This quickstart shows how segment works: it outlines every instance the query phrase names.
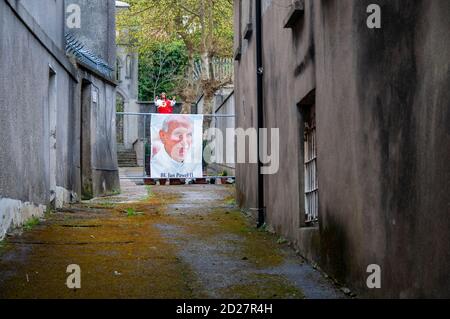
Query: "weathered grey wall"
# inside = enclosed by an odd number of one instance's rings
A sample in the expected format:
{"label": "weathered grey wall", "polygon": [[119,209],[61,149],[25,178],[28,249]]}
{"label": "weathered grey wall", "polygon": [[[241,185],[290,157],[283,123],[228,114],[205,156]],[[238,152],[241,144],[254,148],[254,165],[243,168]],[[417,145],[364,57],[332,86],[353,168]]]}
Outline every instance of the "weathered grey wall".
{"label": "weathered grey wall", "polygon": [[[291,1],[285,0],[268,6],[263,18],[263,32],[265,127],[280,127],[280,171],[275,175],[264,177],[268,223],[278,232],[294,242],[304,256],[319,263],[330,274],[366,297],[450,297],[450,281],[447,273],[450,266],[450,220],[448,205],[450,198],[450,140],[449,73],[450,40],[448,36],[450,4],[447,0],[425,1],[381,0],[383,26],[381,30],[371,30],[366,27],[367,6],[374,1],[342,0],[305,1],[305,18],[293,29],[283,29],[283,23]],[[301,227],[304,212],[301,116],[297,105],[312,89],[316,89],[320,229]],[[256,122],[255,48],[250,45],[236,66],[236,102],[238,126],[254,126]],[[255,201],[256,169],[250,165],[237,165],[237,186],[244,204]],[[368,264],[379,264],[382,269],[382,289],[369,290],[366,285]],[[249,99],[252,118],[245,112]]]}
{"label": "weathered grey wall", "polygon": [[[49,197],[48,188],[49,179],[48,156],[49,151],[48,104],[47,94],[48,90],[49,65],[55,70],[57,79],[58,115],[60,122],[57,138],[61,146],[58,150],[58,157],[63,161],[67,158],[68,140],[68,127],[70,123],[69,108],[69,98],[71,90],[71,78],[61,66],[15,16],[13,12],[4,1],[0,1],[1,10],[0,63],[2,71],[0,79],[0,103],[2,139],[0,173],[0,194],[5,197],[41,204],[45,204]],[[67,176],[62,163],[57,174],[58,186],[68,186]]]}
{"label": "weathered grey wall", "polygon": [[[92,115],[88,127],[92,142],[88,151],[91,162],[93,193],[96,196],[106,195],[120,190],[115,145],[115,84],[109,80],[97,75],[95,71],[74,67],[61,49],[62,32],[64,25],[62,6],[63,1],[42,1],[39,6],[30,1],[0,0],[0,93],[0,128],[2,132],[0,139],[0,240],[11,226],[19,226],[28,218],[34,215],[42,215],[51,199],[51,191],[55,191],[56,199],[55,205],[59,207],[65,203],[78,200],[81,194],[81,159],[82,121],[81,106],[83,81],[87,80],[98,91],[97,106],[91,107]],[[50,72],[54,72],[55,114],[55,133],[51,125]],[[46,11],[57,15],[52,22],[44,21]],[[114,46],[114,29],[110,30],[113,42],[108,46]],[[55,159],[51,160],[51,147],[54,147]],[[56,144],[52,145],[51,135],[56,137]],[[51,179],[56,180],[55,188],[51,187]],[[115,50],[111,56],[115,61]]]}
{"label": "weathered grey wall", "polygon": [[[235,88],[239,88],[235,92],[236,127],[246,129],[257,126],[256,99],[256,69],[255,36],[248,41],[243,39],[243,33],[247,23],[255,21],[254,6],[252,10],[253,14],[250,18],[249,9],[245,9],[248,1],[242,1],[243,9],[241,15],[239,12],[240,9],[238,5],[239,1],[235,1],[234,27],[235,41],[236,46],[241,41],[242,59],[235,63]],[[236,163],[236,174],[240,178],[236,180],[237,192],[237,199],[240,206],[247,209],[251,209],[257,207],[257,164],[250,165]],[[242,16],[241,26],[239,24],[239,17]]]}
{"label": "weathered grey wall", "polygon": [[81,84],[78,88],[81,99],[81,127],[77,134],[77,140],[81,149],[81,157],[79,165],[81,172],[81,194],[84,199],[89,199],[94,197],[109,195],[120,191],[120,184],[117,160],[116,129],[115,99],[116,89],[115,85],[92,73],[87,69],[83,68],[80,70]]}
{"label": "weathered grey wall", "polygon": [[[138,54],[134,52],[130,52],[130,47],[126,45],[119,45],[117,49],[117,59],[120,63],[121,69],[121,79],[116,79],[118,83],[118,89],[120,89],[120,93],[124,96],[125,100],[138,100],[138,85],[139,81],[138,77],[138,67],[139,65]],[[129,57],[131,62],[130,71],[127,75],[127,57]]]}
{"label": "weathered grey wall", "polygon": [[[342,280],[354,283],[358,289],[370,296],[403,297],[450,297],[450,282],[448,272],[450,268],[450,220],[448,204],[450,200],[450,125],[450,39],[448,35],[450,28],[450,3],[445,0],[429,1],[377,1],[382,7],[383,26],[381,30],[370,30],[365,26],[366,8],[372,1],[323,2],[317,9],[316,35],[318,138],[320,154],[319,161],[319,174],[321,193],[320,208],[322,224],[322,261],[324,266]],[[372,263],[379,264],[383,269],[382,290],[368,291],[365,285],[365,268]]]}
{"label": "weathered grey wall", "polygon": [[103,0],[99,1],[85,0],[64,0],[66,5],[75,4],[79,5],[81,9],[81,28],[77,29],[68,29],[66,25],[66,31],[71,33],[97,55],[109,63],[109,65],[114,66],[116,61],[115,28],[115,0]]}
{"label": "weathered grey wall", "polygon": [[[124,112],[128,112],[135,113],[140,111],[140,107],[138,103],[138,88],[139,78],[138,71],[139,61],[137,53],[130,51],[132,47],[125,43],[117,45],[117,60],[116,67],[120,67],[121,71],[119,72],[120,78],[116,79],[118,83],[117,92],[119,94],[123,97],[124,103]],[[123,131],[124,139],[123,144],[126,149],[132,149],[134,144],[139,138],[139,116],[125,116],[124,119]],[[128,58],[130,61],[130,66],[127,65]]]}
{"label": "weathered grey wall", "polygon": [[116,87],[105,82],[99,78],[92,77],[92,84],[98,95],[97,99],[97,103],[92,102],[91,115],[91,132],[92,160],[94,196],[106,195],[120,190],[120,182],[118,172],[116,141],[116,124],[115,126],[116,116],[115,111]]}
{"label": "weathered grey wall", "polygon": [[[32,9],[30,13],[18,3],[13,3],[11,8],[7,2],[2,0],[0,4],[0,67],[2,71],[0,77],[0,129],[2,133],[0,139],[0,197],[5,205],[0,205],[0,217],[10,221],[1,225],[0,238],[11,225],[19,225],[34,214],[42,214],[50,199],[50,175],[54,174],[56,182],[57,201],[70,200],[70,192],[75,190],[72,184],[72,160],[76,151],[72,149],[72,138],[71,131],[73,123],[72,96],[75,73],[59,48],[37,23],[32,14],[37,14]],[[56,137],[56,167],[52,174],[50,167],[50,143],[49,82],[50,68],[56,73]],[[55,8],[53,3],[47,3],[49,12]],[[17,17],[14,10],[26,22],[27,26]],[[45,4],[40,9],[42,13],[46,9]],[[44,25],[50,28],[56,28],[56,26]],[[61,23],[59,29],[64,28]]]}
{"label": "weathered grey wall", "polygon": [[265,202],[267,206],[267,215],[271,227],[278,233],[293,240],[305,256],[313,261],[319,261],[319,247],[318,228],[312,227],[304,227],[304,185],[298,181],[303,181],[304,177],[302,120],[298,104],[315,86],[314,50],[313,43],[313,2],[308,1],[304,4],[306,8],[304,17],[293,30],[283,28],[283,22],[288,14],[290,1],[284,1],[285,6],[269,6],[264,14],[263,23],[263,43],[264,75],[263,85],[264,95],[264,127],[271,128],[280,128],[280,169],[277,174],[265,176]]}
{"label": "weathered grey wall", "polygon": [[61,50],[64,50],[65,43],[64,34],[64,28],[62,27],[64,23],[64,0],[19,0],[18,2],[30,13],[43,30]]}
{"label": "weathered grey wall", "polygon": [[79,120],[79,107],[77,107],[79,103],[74,104],[75,87],[76,83],[69,77],[66,76],[57,78],[58,101],[57,106],[57,145],[56,143],[57,155],[56,159],[57,167],[57,185],[69,190],[73,190],[77,194],[79,189],[76,186],[75,178],[76,170],[75,171],[76,164],[75,159],[79,157],[79,150],[74,143],[76,128],[76,124]]}

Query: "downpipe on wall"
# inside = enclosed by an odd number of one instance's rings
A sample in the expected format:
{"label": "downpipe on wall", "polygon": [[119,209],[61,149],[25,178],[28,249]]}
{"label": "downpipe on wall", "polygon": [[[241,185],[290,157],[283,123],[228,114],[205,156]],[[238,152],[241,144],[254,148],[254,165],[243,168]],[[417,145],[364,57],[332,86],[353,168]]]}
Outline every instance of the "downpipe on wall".
{"label": "downpipe on wall", "polygon": [[[262,5],[261,0],[255,0],[256,4],[255,8],[256,12],[256,64],[257,86],[257,115],[258,137],[258,155],[260,154],[261,144],[261,130],[264,126],[263,101],[263,77],[264,73],[262,51]],[[257,227],[260,228],[264,226],[265,222],[265,211],[264,184],[264,177],[262,173],[262,169],[263,165],[261,156],[258,156],[258,220]]]}

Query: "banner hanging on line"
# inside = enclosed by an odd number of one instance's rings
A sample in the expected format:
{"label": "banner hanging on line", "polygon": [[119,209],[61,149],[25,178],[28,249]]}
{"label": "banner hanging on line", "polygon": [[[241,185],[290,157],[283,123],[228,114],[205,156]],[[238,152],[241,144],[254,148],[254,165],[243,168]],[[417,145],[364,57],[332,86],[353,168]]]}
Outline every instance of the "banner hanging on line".
{"label": "banner hanging on line", "polygon": [[202,162],[203,152],[203,115],[162,114],[152,114],[151,119],[151,164],[150,166],[151,178],[161,179],[168,178],[179,178],[183,179],[196,178],[203,178],[203,172]]}

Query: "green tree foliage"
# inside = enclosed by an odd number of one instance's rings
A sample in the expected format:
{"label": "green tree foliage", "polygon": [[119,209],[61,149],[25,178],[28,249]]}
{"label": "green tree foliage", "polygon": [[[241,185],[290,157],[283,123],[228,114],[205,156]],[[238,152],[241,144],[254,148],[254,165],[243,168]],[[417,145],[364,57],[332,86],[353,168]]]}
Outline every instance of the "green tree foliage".
{"label": "green tree foliage", "polygon": [[145,101],[149,101],[153,100],[155,96],[165,92],[170,96],[176,95],[180,94],[180,83],[184,76],[188,62],[187,51],[182,41],[174,41],[166,44],[161,44],[146,52],[140,52],[139,75],[139,99]]}
{"label": "green tree foliage", "polygon": [[[119,29],[125,30],[140,51],[146,54],[151,52],[163,43],[170,43],[174,41],[181,41],[186,49],[188,63],[185,72],[184,81],[179,82],[180,90],[180,95],[187,104],[193,103],[199,92],[205,93],[205,108],[207,113],[211,112],[212,101],[215,91],[232,81],[231,76],[227,78],[218,78],[213,70],[214,58],[223,58],[232,57],[233,45],[233,0],[128,0],[131,8],[119,15],[117,23]],[[200,76],[194,77],[195,69],[195,62],[200,60]]]}

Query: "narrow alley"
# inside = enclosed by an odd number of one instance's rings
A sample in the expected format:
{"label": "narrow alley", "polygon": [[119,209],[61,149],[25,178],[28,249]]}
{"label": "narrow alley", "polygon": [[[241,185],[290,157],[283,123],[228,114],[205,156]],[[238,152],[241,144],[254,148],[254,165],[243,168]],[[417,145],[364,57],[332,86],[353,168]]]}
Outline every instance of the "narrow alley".
{"label": "narrow alley", "polygon": [[[315,316],[322,306],[300,306],[314,299],[339,299],[342,307],[368,299],[446,299],[450,297],[450,41],[450,0],[181,0],[0,0],[0,301],[12,299],[138,299],[177,315],[199,314],[184,307],[192,298],[193,310],[230,299],[230,309],[209,315],[241,314],[235,304],[257,298],[260,312],[249,306],[244,314],[279,314],[282,309],[305,317],[305,307]],[[165,299],[179,304],[160,304]]]}
{"label": "narrow alley", "polygon": [[[27,225],[21,234],[13,232],[2,245],[0,251],[0,298],[264,298],[339,298],[345,296],[318,272],[308,265],[281,239],[263,231],[256,230],[234,204],[234,186],[226,185],[152,186],[138,186],[131,181],[125,180],[122,187],[123,191],[121,195],[81,203],[48,215],[36,225]],[[81,269],[81,289],[71,290],[66,287],[67,274],[66,269],[69,264],[78,264]]]}

